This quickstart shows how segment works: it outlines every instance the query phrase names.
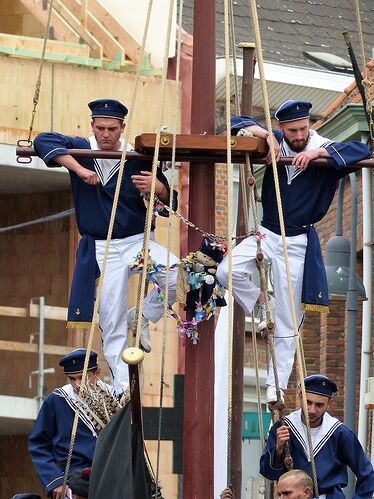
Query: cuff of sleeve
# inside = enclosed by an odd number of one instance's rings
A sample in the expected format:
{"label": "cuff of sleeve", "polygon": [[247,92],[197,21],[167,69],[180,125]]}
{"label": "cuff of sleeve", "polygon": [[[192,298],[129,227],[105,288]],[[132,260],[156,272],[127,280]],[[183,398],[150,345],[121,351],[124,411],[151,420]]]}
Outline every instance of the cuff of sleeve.
{"label": "cuff of sleeve", "polygon": [[57,487],[58,487],[63,484],[63,482],[64,476],[62,475],[54,479],[45,486],[45,492],[47,496],[50,492],[51,492]]}
{"label": "cuff of sleeve", "polygon": [[[281,462],[279,465],[275,465],[273,462],[273,452],[272,454],[269,450],[269,462],[271,469],[275,470],[276,471],[282,471],[283,469],[283,465]],[[274,450],[274,454],[275,456],[275,452]]]}

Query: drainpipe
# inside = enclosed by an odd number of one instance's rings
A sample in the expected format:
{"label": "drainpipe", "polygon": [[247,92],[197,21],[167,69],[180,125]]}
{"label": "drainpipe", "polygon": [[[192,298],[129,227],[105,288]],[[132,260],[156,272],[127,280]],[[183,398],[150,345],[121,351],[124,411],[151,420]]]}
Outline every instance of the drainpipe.
{"label": "drainpipe", "polygon": [[[369,377],[369,372],[371,353],[371,325],[372,303],[372,206],[372,201],[371,197],[372,187],[372,178],[370,169],[362,168],[362,195],[363,217],[363,283],[366,291],[367,301],[363,301],[362,318],[362,335],[361,358],[360,383],[359,417],[358,426],[358,439],[365,450],[367,446],[368,420],[368,412],[365,408],[366,379]],[[373,451],[371,454],[373,460],[374,456]],[[362,138],[366,143],[366,138]]]}
{"label": "drainpipe", "polygon": [[39,410],[43,402],[44,390],[44,377],[45,373],[44,366],[44,352],[45,322],[44,318],[45,306],[45,297],[43,296],[39,298],[39,362],[38,385],[38,390],[37,395]]}

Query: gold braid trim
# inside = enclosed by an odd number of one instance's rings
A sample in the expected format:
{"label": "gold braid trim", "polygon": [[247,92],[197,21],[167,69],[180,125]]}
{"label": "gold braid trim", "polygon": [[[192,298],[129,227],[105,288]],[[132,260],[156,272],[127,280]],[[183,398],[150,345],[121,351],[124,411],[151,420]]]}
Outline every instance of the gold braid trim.
{"label": "gold braid trim", "polygon": [[68,321],[66,327],[68,329],[90,329],[92,323],[90,322],[84,322],[72,321]]}
{"label": "gold braid trim", "polygon": [[320,305],[316,304],[306,304],[302,303],[302,309],[306,311],[310,311],[322,313],[328,313],[329,311],[329,306]]}

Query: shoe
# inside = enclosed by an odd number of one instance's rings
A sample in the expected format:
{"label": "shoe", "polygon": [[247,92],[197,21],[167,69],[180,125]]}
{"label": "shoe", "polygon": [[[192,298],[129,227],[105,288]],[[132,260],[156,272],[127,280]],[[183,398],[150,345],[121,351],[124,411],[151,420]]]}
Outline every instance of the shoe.
{"label": "shoe", "polygon": [[[149,327],[149,321],[142,315],[141,325],[140,338],[140,347],[148,354],[151,350],[151,341]],[[128,311],[127,318],[127,322],[128,328],[132,331],[135,337],[136,331],[136,308],[134,307]]]}
{"label": "shoe", "polygon": [[[277,402],[278,402],[277,394],[276,392],[276,388],[274,385],[270,385],[267,387],[266,400],[267,404],[273,404]],[[280,395],[280,402],[284,403],[284,393],[282,389],[279,389]]]}
{"label": "shoe", "polygon": [[[259,304],[258,305],[258,311],[257,316],[259,320],[258,328],[258,332],[262,332],[267,326],[266,308],[265,303],[261,303]],[[272,295],[268,295],[268,307],[273,321],[274,321],[275,311],[275,300]]]}

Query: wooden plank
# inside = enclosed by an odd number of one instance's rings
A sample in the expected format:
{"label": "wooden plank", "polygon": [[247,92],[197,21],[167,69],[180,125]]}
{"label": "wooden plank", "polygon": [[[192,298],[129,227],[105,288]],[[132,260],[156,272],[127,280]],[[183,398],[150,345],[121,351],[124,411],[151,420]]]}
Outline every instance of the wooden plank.
{"label": "wooden plank", "polygon": [[[30,304],[28,308],[4,306],[0,306],[0,316],[17,317],[26,317],[39,318],[39,304]],[[62,307],[52,306],[46,305],[44,308],[44,315],[45,319],[49,319],[63,321],[67,321],[67,307]]]}
{"label": "wooden plank", "polygon": [[[0,340],[0,351],[11,351],[16,352],[35,353],[39,353],[39,348],[38,344],[21,342],[13,341]],[[44,353],[50,355],[58,355],[63,356],[72,351],[71,347],[69,347],[58,345],[44,345]]]}
{"label": "wooden plank", "polygon": [[[119,43],[125,49],[127,58],[136,63],[140,62],[141,45],[115,18],[104,6],[99,0],[90,0],[88,6],[89,12],[93,14],[102,25]],[[146,52],[144,55],[148,55]]]}
{"label": "wooden plank", "polygon": [[0,316],[17,317],[26,317],[28,316],[28,312],[27,308],[15,307],[4,306],[0,306]]}
{"label": "wooden plank", "polygon": [[[53,27],[54,37],[59,40],[63,41],[79,43],[79,36],[61,17],[57,12],[53,11],[51,18],[51,27]],[[48,9],[44,10],[42,7],[42,2],[37,2],[37,3],[33,0],[19,0],[24,7],[46,28],[48,16]]]}
{"label": "wooden plank", "polygon": [[[108,58],[111,59],[118,57],[118,53],[121,53],[121,63],[124,59],[125,49],[107,29],[100,22],[97,18],[94,11],[91,6],[90,10],[86,11],[86,26],[85,30],[93,35],[97,41],[102,47],[103,55]],[[83,5],[76,0],[64,0],[64,7],[70,11],[72,15],[81,20]],[[82,28],[84,26],[82,22]]]}
{"label": "wooden plank", "polygon": [[87,30],[87,1],[89,0],[81,0],[80,11],[80,21],[84,28],[85,29]]}
{"label": "wooden plank", "polygon": [[[40,57],[43,48],[44,40],[41,38],[23,36],[0,33],[0,46],[26,50],[31,51],[37,51]],[[52,40],[47,40],[46,51],[48,54],[55,53],[74,56],[89,58],[89,47],[84,44],[60,41]]]}
{"label": "wooden plank", "polygon": [[[67,63],[96,68],[100,68],[102,65],[101,59],[97,59],[88,57],[81,57],[72,55],[68,55],[61,53],[45,53],[45,60],[52,62]],[[14,47],[8,47],[0,46],[0,53],[15,57],[26,58],[39,59],[42,53],[37,50],[30,50]]]}
{"label": "wooden plank", "polygon": [[64,4],[61,0],[55,0],[53,6],[54,10],[62,17],[84,41],[91,49],[91,57],[102,59],[102,46],[91,33],[84,29],[79,21]]}
{"label": "wooden plank", "polygon": [[[45,305],[44,310],[44,315],[45,319],[49,319],[63,321],[67,321],[67,308],[63,307],[51,306]],[[39,304],[30,304],[29,309],[29,316],[35,318],[39,317]]]}
{"label": "wooden plank", "polygon": [[[225,152],[227,148],[226,140],[226,136],[206,135],[197,135],[177,134],[175,139],[177,152],[207,152],[211,153],[220,151]],[[232,152],[243,152],[256,153],[261,157],[267,152],[268,148],[265,140],[254,137],[241,137],[233,136],[231,139]],[[135,150],[142,152],[148,152],[154,150],[155,146],[156,134],[152,133],[144,133],[136,137],[135,142]],[[162,133],[160,137],[160,149],[165,150],[172,150],[173,135],[169,133]]]}

